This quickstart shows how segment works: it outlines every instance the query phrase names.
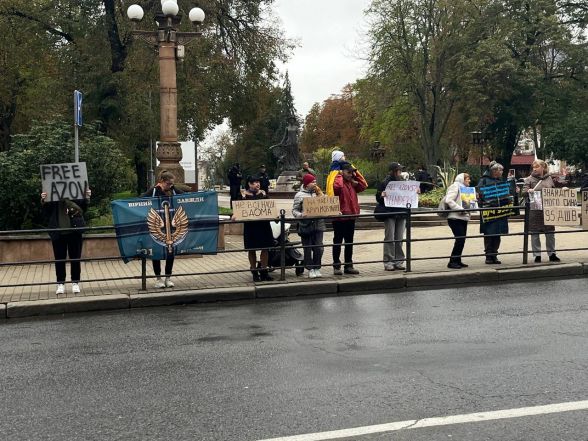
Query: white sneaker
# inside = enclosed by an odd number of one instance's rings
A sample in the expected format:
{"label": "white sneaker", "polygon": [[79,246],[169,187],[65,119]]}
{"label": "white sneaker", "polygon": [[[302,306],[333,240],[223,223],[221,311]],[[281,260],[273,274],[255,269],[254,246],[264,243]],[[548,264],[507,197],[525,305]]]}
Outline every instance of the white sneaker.
{"label": "white sneaker", "polygon": [[322,275],[319,269],[315,269],[314,272],[315,270],[315,277],[319,278],[323,276]]}
{"label": "white sneaker", "polygon": [[316,273],[314,269],[310,269],[308,272],[308,277],[311,278],[316,278]]}
{"label": "white sneaker", "polygon": [[63,284],[58,284],[57,287],[56,291],[56,295],[64,294],[65,292],[65,285]]}
{"label": "white sneaker", "polygon": [[170,288],[174,287],[175,285],[171,280],[171,278],[170,277],[166,277],[165,280],[165,287]]}
{"label": "white sneaker", "polygon": [[80,287],[78,283],[72,283],[72,293],[75,294],[79,294],[81,291]]}
{"label": "white sneaker", "polygon": [[165,288],[165,286],[166,286],[164,282],[161,278],[157,278],[155,282],[154,287],[159,289],[160,288]]}

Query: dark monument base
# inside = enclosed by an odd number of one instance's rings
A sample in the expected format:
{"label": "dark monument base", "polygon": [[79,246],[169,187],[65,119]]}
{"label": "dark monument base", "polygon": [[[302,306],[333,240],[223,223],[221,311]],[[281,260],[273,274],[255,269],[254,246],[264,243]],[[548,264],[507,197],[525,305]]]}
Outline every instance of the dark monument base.
{"label": "dark monument base", "polygon": [[297,171],[283,171],[279,176],[277,180],[276,188],[270,191],[270,197],[279,198],[293,198],[300,186],[300,182],[297,177]]}

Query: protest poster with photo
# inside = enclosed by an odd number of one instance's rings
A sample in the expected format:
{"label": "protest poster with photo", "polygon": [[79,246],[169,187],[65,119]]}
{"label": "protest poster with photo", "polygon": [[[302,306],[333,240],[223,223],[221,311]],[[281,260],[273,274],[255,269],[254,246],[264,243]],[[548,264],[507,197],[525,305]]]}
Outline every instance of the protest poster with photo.
{"label": "protest poster with photo", "polygon": [[304,198],[303,203],[303,213],[309,217],[321,217],[336,216],[340,215],[340,205],[338,196],[320,196],[316,197]]}
{"label": "protest poster with photo", "polygon": [[240,221],[273,220],[280,217],[281,210],[285,210],[285,217],[292,217],[292,212],[293,200],[285,199],[258,199],[256,200],[245,200],[233,201],[233,213],[234,219]]}
{"label": "protest poster with photo", "polygon": [[551,226],[579,226],[581,222],[580,214],[581,208],[577,206],[577,194],[575,189],[551,188],[542,188],[542,194],[543,210],[544,224]]}
{"label": "protest poster with photo", "polygon": [[514,206],[514,197],[511,193],[511,185],[507,182],[497,184],[478,188],[480,208],[490,208],[487,210],[483,210],[481,214],[482,218],[482,222],[490,222],[495,220],[512,216],[516,214],[516,210]]}
{"label": "protest poster with photo", "polygon": [[585,191],[581,193],[581,202],[582,200],[581,209],[581,215],[582,225],[584,229],[588,229],[588,191]]}
{"label": "protest poster with photo", "polygon": [[531,193],[529,193],[529,197],[530,209],[533,210],[543,210],[542,194],[541,191],[535,191]]}
{"label": "protest poster with photo", "polygon": [[217,252],[219,224],[217,192],[207,192],[186,193],[169,197],[139,198],[116,200],[111,203],[116,234],[120,252],[125,263],[135,257],[145,255],[148,259],[163,260],[169,255],[198,254],[211,254]]}
{"label": "protest poster with photo", "polygon": [[476,192],[474,187],[460,186],[460,195],[462,207],[465,209],[476,209],[478,208]]}
{"label": "protest poster with photo", "polygon": [[419,200],[417,191],[420,189],[420,182],[416,181],[390,181],[387,185],[385,191],[386,195],[384,199],[386,207],[406,208],[410,205],[411,208],[417,208]]}
{"label": "protest poster with photo", "polygon": [[47,194],[46,202],[53,202],[66,199],[75,200],[80,200],[85,198],[86,191],[89,189],[86,165],[85,161],[77,163],[47,164],[40,166],[42,185],[42,191]]}

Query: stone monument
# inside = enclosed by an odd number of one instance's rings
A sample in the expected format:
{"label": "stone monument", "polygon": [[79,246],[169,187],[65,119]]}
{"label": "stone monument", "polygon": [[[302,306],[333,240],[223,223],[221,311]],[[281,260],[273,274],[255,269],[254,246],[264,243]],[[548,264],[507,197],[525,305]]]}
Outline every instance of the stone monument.
{"label": "stone monument", "polygon": [[280,173],[277,180],[276,189],[271,193],[295,193],[299,185],[299,181],[297,175],[300,164],[300,159],[298,147],[298,132],[299,128],[297,120],[294,116],[288,118],[284,135],[280,143],[270,147],[270,149],[276,159]]}

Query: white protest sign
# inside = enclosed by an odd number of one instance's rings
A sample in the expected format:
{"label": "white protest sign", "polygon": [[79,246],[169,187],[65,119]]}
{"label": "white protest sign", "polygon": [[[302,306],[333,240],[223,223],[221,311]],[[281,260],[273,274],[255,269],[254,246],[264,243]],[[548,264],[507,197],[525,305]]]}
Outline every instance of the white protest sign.
{"label": "white protest sign", "polygon": [[321,217],[336,216],[340,215],[340,205],[338,196],[319,196],[317,197],[309,197],[303,199],[303,212],[306,216],[313,217]]}
{"label": "white protest sign", "polygon": [[244,221],[251,220],[278,219],[280,215],[281,210],[284,210],[286,218],[290,218],[293,204],[293,200],[267,199],[257,199],[255,200],[247,200],[233,201],[233,215],[236,220]]}
{"label": "white protest sign", "polygon": [[552,226],[580,226],[580,209],[577,205],[577,195],[575,189],[542,188],[542,195],[544,224]]}
{"label": "white protest sign", "polygon": [[40,166],[42,185],[42,191],[47,193],[46,201],[57,201],[65,199],[78,200],[86,198],[85,194],[89,187],[88,182],[87,171],[85,162],[77,163],[47,164]]}
{"label": "white protest sign", "polygon": [[386,207],[393,207],[406,208],[409,203],[412,209],[418,207],[418,195],[417,191],[420,187],[420,182],[416,181],[389,181],[385,190],[386,195],[384,199]]}

